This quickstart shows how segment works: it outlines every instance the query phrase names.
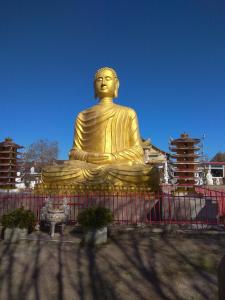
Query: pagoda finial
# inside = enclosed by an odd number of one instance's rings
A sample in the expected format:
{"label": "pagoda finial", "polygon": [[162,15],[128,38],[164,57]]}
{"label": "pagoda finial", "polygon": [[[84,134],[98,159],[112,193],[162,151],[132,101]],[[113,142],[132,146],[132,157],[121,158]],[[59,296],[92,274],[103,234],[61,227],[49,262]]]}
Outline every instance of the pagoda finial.
{"label": "pagoda finial", "polygon": [[184,132],[185,133],[181,134],[181,138],[184,139],[188,138],[190,136],[188,134]]}

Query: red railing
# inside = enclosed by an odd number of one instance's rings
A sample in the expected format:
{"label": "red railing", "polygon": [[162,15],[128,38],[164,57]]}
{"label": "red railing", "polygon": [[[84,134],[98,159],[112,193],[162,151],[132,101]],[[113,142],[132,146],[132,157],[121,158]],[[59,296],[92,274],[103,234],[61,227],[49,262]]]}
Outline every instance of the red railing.
{"label": "red railing", "polygon": [[[73,223],[77,223],[77,216],[80,211],[87,207],[94,206],[103,206],[109,208],[113,213],[115,223],[120,224],[206,224],[208,225],[223,224],[225,215],[225,192],[213,191],[203,187],[195,186],[196,193],[185,195],[185,193],[173,193],[174,187],[170,186],[164,186],[161,192],[157,193],[143,192],[125,192],[119,191],[117,192],[101,191],[77,193],[76,195],[64,196],[50,196],[55,207],[60,206],[65,198],[71,207],[69,221]],[[35,195],[30,192],[16,194],[10,193],[0,193],[0,216],[9,211],[19,207],[23,207],[32,210],[36,215],[38,221],[40,217],[40,210],[48,196],[43,196]]]}
{"label": "red railing", "polygon": [[224,218],[225,216],[225,191],[215,190],[212,189],[204,186],[196,186],[195,188],[196,192],[197,192],[206,196],[212,199],[216,199],[218,204],[218,216]]}

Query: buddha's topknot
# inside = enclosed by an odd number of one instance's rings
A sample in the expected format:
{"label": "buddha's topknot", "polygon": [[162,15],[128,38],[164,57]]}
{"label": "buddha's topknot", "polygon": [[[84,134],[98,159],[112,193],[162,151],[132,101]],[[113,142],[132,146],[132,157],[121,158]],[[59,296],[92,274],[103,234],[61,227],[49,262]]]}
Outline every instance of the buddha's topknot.
{"label": "buddha's topknot", "polygon": [[95,79],[98,77],[99,73],[106,70],[110,70],[113,74],[114,77],[117,78],[118,78],[116,72],[113,68],[107,67],[103,67],[98,70],[97,71],[95,74]]}

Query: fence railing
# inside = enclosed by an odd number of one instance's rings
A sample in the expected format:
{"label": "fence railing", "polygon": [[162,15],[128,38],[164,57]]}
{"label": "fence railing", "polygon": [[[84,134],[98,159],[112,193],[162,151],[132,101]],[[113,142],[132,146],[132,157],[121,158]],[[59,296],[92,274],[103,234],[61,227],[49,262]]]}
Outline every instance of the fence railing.
{"label": "fence railing", "polygon": [[209,225],[224,224],[225,210],[225,193],[223,192],[210,190],[204,187],[197,186],[195,189],[196,193],[191,194],[179,193],[173,193],[171,185],[169,193],[165,186],[162,191],[157,193],[147,192],[133,192],[125,191],[111,192],[107,191],[83,192],[68,196],[43,196],[32,194],[31,192],[21,193],[0,193],[0,216],[7,212],[16,208],[23,207],[32,210],[36,215],[38,221],[40,217],[40,210],[46,199],[50,197],[55,207],[59,207],[65,198],[71,207],[70,212],[69,220],[72,224],[77,222],[77,216],[80,211],[87,207],[94,206],[103,206],[110,209],[113,214],[115,223],[122,224],[204,224]]}
{"label": "fence railing", "polygon": [[195,188],[196,192],[201,194],[210,199],[214,199],[217,201],[218,209],[218,217],[223,218],[225,217],[225,191],[213,190],[205,186],[196,186]]}

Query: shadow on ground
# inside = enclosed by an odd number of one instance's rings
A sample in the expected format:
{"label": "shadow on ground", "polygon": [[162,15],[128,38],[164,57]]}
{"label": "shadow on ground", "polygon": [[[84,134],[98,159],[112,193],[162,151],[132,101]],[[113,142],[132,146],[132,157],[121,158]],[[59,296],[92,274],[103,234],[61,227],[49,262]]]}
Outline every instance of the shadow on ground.
{"label": "shadow on ground", "polygon": [[125,299],[155,300],[160,299],[186,299],[217,299],[217,266],[224,253],[225,240],[223,235],[195,235],[191,236],[171,235],[158,235],[147,232],[135,231],[136,232],[122,233],[111,236],[108,244],[98,248],[88,248],[80,246],[80,235],[74,235],[68,234],[68,239],[59,237],[58,241],[40,239],[32,240],[25,240],[15,243],[0,242],[0,299],[9,300],[19,299],[23,300],[80,299],[112,299],[116,300]]}

